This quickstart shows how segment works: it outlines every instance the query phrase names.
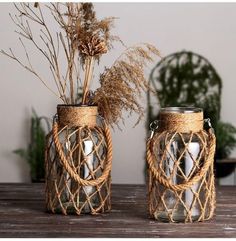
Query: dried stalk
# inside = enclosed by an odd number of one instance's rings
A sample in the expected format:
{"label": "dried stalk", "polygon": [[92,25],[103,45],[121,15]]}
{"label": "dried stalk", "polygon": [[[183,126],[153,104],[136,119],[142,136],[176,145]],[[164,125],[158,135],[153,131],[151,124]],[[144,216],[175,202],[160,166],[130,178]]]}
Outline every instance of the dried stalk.
{"label": "dried stalk", "polygon": [[86,67],[84,84],[83,89],[83,94],[82,103],[84,106],[86,100],[86,96],[88,95],[89,88],[92,77],[94,65],[94,58],[93,56],[89,56],[86,60],[85,65]]}
{"label": "dried stalk", "polygon": [[[45,58],[49,65],[49,69],[51,73],[57,89],[59,95],[57,94],[62,101],[67,104],[74,104],[74,76],[78,77],[77,68],[76,71],[74,66],[76,54],[75,55],[76,49],[72,49],[69,42],[66,47],[65,42],[62,32],[55,32],[54,37],[53,36],[53,32],[49,29],[47,24],[44,18],[44,14],[41,8],[41,4],[37,4],[37,8],[33,8],[30,4],[26,3],[19,4],[14,4],[18,14],[13,17],[10,13],[11,20],[15,23],[15,24],[19,30],[15,31],[26,40],[31,42],[34,46],[42,55]],[[48,89],[55,94],[56,92],[46,84],[49,81],[44,81],[40,73],[39,73],[32,67],[32,63],[28,60],[28,65],[23,64],[23,62],[18,58],[16,56],[13,51],[7,52],[2,50],[1,52],[12,59],[16,60],[19,64],[32,73],[38,77]],[[61,72],[61,67],[59,61],[59,50],[61,46],[63,50],[68,63],[67,71],[65,77]],[[40,28],[40,33],[39,37],[41,42],[35,38],[31,29],[30,24],[35,22]],[[70,94],[70,100],[67,99],[67,84],[68,80],[70,82],[70,86],[69,90]],[[28,55],[28,51],[24,45],[24,50],[27,57]],[[64,13],[60,13],[61,17]],[[21,40],[22,44],[24,42]]]}
{"label": "dried stalk", "polygon": [[[29,63],[29,65],[22,64],[24,63],[17,57],[16,57],[11,48],[9,49],[10,53],[8,53],[3,50],[0,51],[3,54],[11,59],[13,59],[15,61],[21,66],[28,71],[35,75],[43,84],[50,92],[54,94],[57,98],[62,99],[62,97],[60,96],[47,85],[45,80],[40,76],[37,73],[34,69],[31,63]],[[28,54],[26,51],[26,55],[28,56]]]}

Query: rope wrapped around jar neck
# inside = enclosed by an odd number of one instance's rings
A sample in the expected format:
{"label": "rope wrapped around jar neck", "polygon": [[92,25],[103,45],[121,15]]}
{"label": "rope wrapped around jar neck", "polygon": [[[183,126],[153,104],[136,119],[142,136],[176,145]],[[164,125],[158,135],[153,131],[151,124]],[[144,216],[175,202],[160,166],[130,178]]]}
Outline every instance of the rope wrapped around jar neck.
{"label": "rope wrapped around jar neck", "polygon": [[203,117],[203,113],[202,109],[198,108],[180,107],[167,107],[169,108],[165,108],[161,109],[159,116],[158,125],[158,131],[160,132],[164,131],[173,132],[182,132],[180,133],[197,132],[203,130],[204,121]]}
{"label": "rope wrapped around jar neck", "polygon": [[85,126],[92,127],[96,126],[97,122],[97,118],[98,112],[97,106],[86,106],[66,105],[58,105],[57,107],[58,121],[60,127],[69,126],[67,127],[72,127]]}

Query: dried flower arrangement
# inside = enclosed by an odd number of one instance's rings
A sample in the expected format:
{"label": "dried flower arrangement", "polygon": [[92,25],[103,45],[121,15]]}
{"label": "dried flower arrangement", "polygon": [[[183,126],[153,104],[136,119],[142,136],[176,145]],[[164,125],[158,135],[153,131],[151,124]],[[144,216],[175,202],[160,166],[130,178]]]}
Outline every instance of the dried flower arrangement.
{"label": "dried flower arrangement", "polygon": [[[140,118],[143,114],[143,110],[138,100],[141,95],[141,92],[147,90],[148,86],[144,73],[144,68],[149,61],[152,61],[154,56],[160,56],[159,51],[153,46],[146,43],[127,48],[113,64],[110,68],[106,67],[104,71],[100,76],[100,87],[93,92],[90,89],[93,76],[94,65],[99,63],[101,56],[111,50],[113,41],[121,40],[116,36],[111,35],[111,31],[114,21],[113,17],[105,18],[101,20],[97,19],[92,3],[54,3],[46,4],[43,8],[41,3],[35,3],[34,5],[27,3],[14,4],[17,11],[15,16],[9,15],[18,29],[19,39],[21,44],[24,49],[27,63],[18,58],[11,48],[7,52],[1,49],[1,53],[9,57],[15,61],[38,78],[45,86],[65,104],[76,105],[97,105],[99,112],[111,126],[118,123],[122,116],[122,111],[125,110],[131,113],[136,112]],[[57,91],[53,90],[48,84],[49,82],[43,78],[33,65],[28,51],[25,44],[28,40],[40,52],[47,62],[52,75]],[[50,30],[44,14],[46,10],[50,12],[52,17],[60,27],[59,31]],[[60,59],[63,52],[67,62],[65,73],[62,73],[62,67],[60,64]],[[40,33],[38,36],[32,32],[34,23],[40,27]],[[82,88],[82,101],[78,104],[78,90]],[[83,73],[83,81],[81,81],[81,73]]]}

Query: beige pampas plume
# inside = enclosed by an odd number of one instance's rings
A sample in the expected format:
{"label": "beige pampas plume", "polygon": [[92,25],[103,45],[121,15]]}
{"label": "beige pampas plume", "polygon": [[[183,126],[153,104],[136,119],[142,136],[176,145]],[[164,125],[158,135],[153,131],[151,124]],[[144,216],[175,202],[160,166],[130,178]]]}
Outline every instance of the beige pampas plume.
{"label": "beige pampas plume", "polygon": [[120,56],[110,68],[106,68],[103,74],[101,75],[100,80],[101,87],[96,90],[94,96],[94,104],[98,105],[99,112],[107,121],[111,125],[116,124],[118,125],[119,120],[122,119],[122,112],[127,111],[131,114],[134,112],[138,114],[139,118],[136,124],[137,124],[143,115],[143,110],[140,103],[140,99],[142,91],[145,91],[149,88],[147,80],[144,74],[144,69],[149,61],[153,61],[153,56],[161,56],[159,50],[152,45],[145,43],[133,47],[127,48],[124,53]]}

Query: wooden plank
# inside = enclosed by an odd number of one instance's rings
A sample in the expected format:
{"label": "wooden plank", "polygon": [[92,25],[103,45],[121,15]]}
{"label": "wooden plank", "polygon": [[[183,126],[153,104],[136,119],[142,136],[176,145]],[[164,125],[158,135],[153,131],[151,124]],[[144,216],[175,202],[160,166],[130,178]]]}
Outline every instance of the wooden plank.
{"label": "wooden plank", "polygon": [[77,216],[75,215],[67,216],[56,214],[50,214],[45,212],[44,194],[43,184],[0,184],[0,237],[83,237],[170,237],[177,237],[181,238],[188,237],[209,237],[229,238],[236,237],[236,188],[232,186],[230,187],[219,187],[217,190],[217,205],[216,216],[211,220],[203,223],[183,224],[171,224],[158,222],[149,218],[147,213],[146,190],[144,186],[140,185],[112,185],[112,212],[95,216],[87,215]]}

